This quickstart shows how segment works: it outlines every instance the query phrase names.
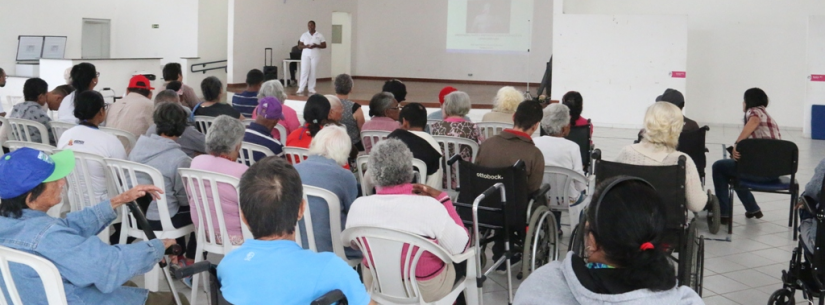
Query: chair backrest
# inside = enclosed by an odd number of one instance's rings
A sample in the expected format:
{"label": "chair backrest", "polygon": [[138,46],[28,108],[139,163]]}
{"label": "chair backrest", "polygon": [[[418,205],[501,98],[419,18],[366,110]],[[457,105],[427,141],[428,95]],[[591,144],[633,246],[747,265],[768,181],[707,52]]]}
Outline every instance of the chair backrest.
{"label": "chair backrest", "polygon": [[427,176],[428,168],[425,162],[419,159],[415,158],[412,159],[412,164],[416,174],[418,175],[418,178],[415,183],[426,184],[427,184]]}
{"label": "chair backrest", "polygon": [[135,146],[137,139],[134,134],[127,131],[115,128],[107,127],[99,127],[100,130],[113,135],[117,137],[124,145],[125,151],[129,152]]}
{"label": "chair backrest", "polygon": [[569,134],[565,138],[574,142],[579,145],[584,169],[586,173],[589,169],[591,161],[591,144],[592,142],[590,130],[591,130],[591,124],[589,119],[587,125],[575,126],[571,127]]}
{"label": "chair backrest", "polygon": [[[105,158],[104,161],[114,183],[116,194],[120,194],[128,190],[137,185],[142,184],[151,184],[165,191],[165,183],[162,174],[156,169],[150,166],[134,162],[123,160],[109,158]],[[157,206],[163,231],[171,231],[175,229],[171,221],[171,217],[167,205],[167,200],[165,195],[161,195],[160,198],[153,201]],[[128,209],[122,209],[123,218],[123,222],[128,225],[129,229],[142,232],[137,226],[137,221]],[[144,180],[140,183],[138,179],[148,179],[148,183]],[[130,221],[126,222],[127,216]]]}
{"label": "chair backrest", "polygon": [[266,157],[273,156],[274,154],[270,149],[264,146],[252,143],[246,142],[242,142],[241,149],[239,153],[238,159],[236,161],[237,163],[244,164],[250,166],[254,165],[256,161]]}
{"label": "chair backrest", "polygon": [[[230,185],[236,189],[236,197],[239,183],[239,178],[227,175],[208,171],[180,168],[178,171],[183,181],[190,204],[194,208],[189,212],[196,214],[199,225],[197,229],[198,243],[202,243],[202,249],[207,252],[225,255],[237,247],[232,245],[227,229],[219,188],[220,184]],[[242,220],[238,217],[238,222],[244,227]],[[218,243],[218,235],[222,240],[221,244]]]}
{"label": "chair backrest", "polygon": [[208,133],[208,129],[212,124],[215,119],[215,117],[207,116],[202,116],[196,115],[195,117],[194,115],[195,126],[197,130],[198,130],[205,135]]}
{"label": "chair backrest", "polygon": [[368,196],[373,194],[373,190],[374,186],[371,182],[371,179],[366,179],[366,174],[367,166],[369,159],[369,155],[361,155],[356,158],[356,169],[357,173],[361,186],[361,192],[362,196]]}
{"label": "chair backrest", "polygon": [[283,145],[285,145],[287,141],[288,135],[286,128],[286,127],[280,124],[276,124],[275,127],[275,129],[277,129],[279,133],[279,142]]}
{"label": "chair backrest", "polygon": [[504,123],[498,122],[479,122],[481,123],[476,123],[481,133],[486,140],[492,137],[501,133],[505,129],[513,127],[513,124]]}
{"label": "chair backrest", "polygon": [[54,153],[57,148],[48,144],[37,143],[33,142],[15,141],[6,141],[5,144],[11,152],[23,147],[26,147],[38,150],[50,155]]}
{"label": "chair backrest", "polygon": [[707,164],[706,157],[706,148],[705,146],[706,134],[709,130],[709,126],[704,126],[695,131],[683,132],[680,135],[677,150],[686,154],[692,159],[696,166],[699,173],[700,177],[705,177],[705,168]]}
{"label": "chair backrest", "polygon": [[459,159],[458,164],[460,175],[460,191],[454,203],[456,210],[464,223],[468,225],[473,225],[472,204],[477,197],[496,183],[504,184],[507,205],[503,207],[499,196],[488,196],[480,202],[478,214],[479,227],[496,229],[500,229],[509,226],[513,228],[524,228],[526,224],[529,201],[529,192],[527,188],[527,175],[524,161],[519,160],[512,166],[497,168],[489,168]]}
{"label": "chair backrest", "polygon": [[11,140],[29,142],[34,142],[33,137],[34,134],[40,135],[40,139],[39,143],[45,144],[49,144],[49,138],[47,128],[42,124],[35,121],[17,118],[7,118],[10,127],[7,129],[8,135],[8,139]]}
{"label": "chair backrest", "polygon": [[45,293],[45,298],[50,305],[60,305],[67,304],[63,283],[59,270],[55,267],[53,263],[46,259],[35,255],[5,247],[0,246],[0,273],[2,273],[3,287],[0,287],[0,304],[6,304],[6,297],[3,292],[4,289],[8,295],[13,305],[23,305],[21,297],[16,287],[10,267],[10,263],[14,263],[24,265],[29,267],[35,271],[41,280]]}
{"label": "chair backrest", "polygon": [[475,162],[479,148],[478,142],[465,138],[449,136],[436,136],[438,135],[432,137],[438,143],[442,150],[442,167],[444,170],[443,174],[447,183],[443,187],[453,198],[458,192],[451,181],[451,177],[455,172],[456,180],[460,181],[458,168],[458,164],[453,164],[452,166],[448,166],[445,162],[452,157],[451,152],[458,155],[463,147],[469,147],[470,151],[470,159],[464,161],[471,162]]}
{"label": "chair backrest", "polygon": [[[81,210],[99,203],[98,199],[95,195],[94,186],[90,169],[94,163],[102,168],[106,167],[105,158],[99,155],[74,151],[75,163],[75,168],[67,177],[69,202],[71,207],[72,212]],[[104,170],[104,175],[106,179],[108,194],[112,194],[119,193],[113,185],[114,181],[111,176],[111,172]]]}
{"label": "chair backrest", "polygon": [[65,131],[77,125],[78,124],[66,122],[53,120],[53,121],[49,122],[56,140],[60,139],[60,138]]}
{"label": "chair backrest", "polygon": [[[379,142],[387,138],[390,133],[389,131],[367,130],[369,131],[361,131],[361,135],[362,143],[366,148],[369,142],[369,147],[373,147]],[[369,151],[366,152],[369,153]]]}
{"label": "chair backrest", "polygon": [[737,170],[739,176],[746,175],[760,177],[776,177],[788,175],[795,175],[798,168],[798,148],[796,144],[792,142],[784,140],[768,139],[747,139],[739,142],[736,147],[737,151],[741,154],[736,166]]}
{"label": "chair backrest", "polygon": [[307,204],[303,220],[307,232],[300,232],[301,234],[297,234],[296,239],[300,243],[302,239],[299,235],[303,234],[306,235],[308,243],[307,247],[317,252],[317,248],[314,236],[314,231],[311,226],[312,218],[309,213],[308,197],[316,197],[326,202],[329,213],[329,228],[333,252],[346,262],[348,260],[346,256],[343,244],[341,238],[341,232],[342,228],[341,221],[341,212],[342,206],[338,197],[333,193],[328,190],[304,184],[303,187],[303,197]]}
{"label": "chair backrest", "polygon": [[[372,287],[367,287],[369,294],[381,303],[394,304],[423,304],[420,290],[416,273],[419,260],[424,252],[430,253],[441,260],[446,264],[452,264],[453,260],[446,250],[434,243],[422,237],[409,233],[382,228],[368,227],[355,227],[346,229],[342,234],[343,242],[356,245],[361,251],[370,268],[366,269],[371,273],[373,280]],[[455,275],[459,277],[463,275]]]}
{"label": "chair backrest", "polygon": [[296,147],[284,147],[284,155],[287,161],[293,165],[298,164],[307,159],[309,155],[308,149]]}
{"label": "chair backrest", "polygon": [[582,174],[568,168],[553,166],[545,166],[543,182],[550,185],[550,189],[547,195],[549,205],[556,206],[566,207],[570,205],[569,199],[576,198],[581,194],[572,192],[573,186],[576,182],[586,185],[588,184],[588,179]]}

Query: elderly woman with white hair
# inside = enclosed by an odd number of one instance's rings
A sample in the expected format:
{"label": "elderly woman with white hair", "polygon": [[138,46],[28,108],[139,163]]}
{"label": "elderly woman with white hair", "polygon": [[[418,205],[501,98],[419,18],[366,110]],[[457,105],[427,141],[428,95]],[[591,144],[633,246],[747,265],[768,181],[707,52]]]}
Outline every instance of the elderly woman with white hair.
{"label": "elderly woman with white hair", "polygon": [[[541,123],[541,127],[547,135],[533,139],[535,146],[542,152],[545,162],[545,166],[553,166],[571,169],[577,173],[584,174],[580,150],[578,144],[565,138],[570,133],[570,115],[568,106],[558,103],[547,106],[543,111],[543,117]],[[576,194],[586,190],[586,184],[576,181],[571,187],[569,194]],[[578,200],[579,196],[577,196],[573,198]]]}
{"label": "elderly woman with white hair", "polygon": [[324,95],[330,103],[330,111],[328,117],[328,121],[331,123],[342,124],[342,121],[344,112],[343,105],[340,99],[335,95]]}
{"label": "elderly woman with white hair", "polygon": [[[206,138],[206,148],[207,154],[201,155],[192,160],[190,168],[224,174],[239,178],[248,168],[247,166],[236,162],[239,155],[241,146],[245,131],[245,127],[242,122],[229,116],[222,115],[217,117],[209,129]],[[238,195],[234,186],[226,184],[219,184],[218,189],[225,221],[230,242],[234,245],[242,244],[244,240],[242,235],[238,204]],[[196,228],[200,226],[196,212],[198,208],[194,202],[189,202],[193,209],[192,220]],[[212,200],[212,193],[208,186],[205,191],[208,202]],[[218,223],[214,209],[211,212],[213,216],[212,223]],[[219,235],[218,242],[222,244],[222,239]],[[192,190],[188,190],[191,194]]]}
{"label": "elderly woman with white hair", "polygon": [[[446,96],[443,109],[444,120],[430,125],[430,134],[434,135],[466,138],[481,144],[485,139],[476,124],[466,120],[464,117],[468,114],[471,108],[471,102],[468,94],[461,91],[454,91]],[[471,159],[471,147],[462,145],[457,153],[452,146],[444,156],[445,160],[450,158],[456,154],[460,154],[465,161],[472,162],[476,161]],[[454,188],[457,183],[455,172],[451,173],[451,180]],[[447,178],[445,175],[444,180],[446,188]]]}
{"label": "elderly woman with white hair", "polygon": [[496,122],[513,124],[513,116],[518,106],[524,99],[524,95],[513,87],[511,86],[506,86],[499,89],[493,101],[493,107],[492,111],[485,114],[482,119],[482,122]]}
{"label": "elderly woman with white hair", "polygon": [[[341,166],[346,165],[352,144],[344,127],[328,125],[316,134],[309,147],[309,158],[294,166],[301,178],[303,184],[328,190],[337,196],[341,205],[340,214],[342,230],[347,221],[347,215],[353,202],[358,195],[357,183],[353,174]],[[327,203],[320,198],[308,197],[308,203],[312,217],[312,223],[316,246],[319,252],[333,252],[332,239],[329,224],[329,211]],[[346,252],[348,257],[361,257],[360,252],[347,248]],[[307,245],[306,236],[302,236],[302,244]]]}
{"label": "elderly woman with white hair", "polygon": [[654,166],[661,166],[676,165],[680,156],[686,156],[686,194],[687,208],[694,212],[702,211],[709,200],[709,195],[705,193],[695,164],[689,156],[676,150],[680,134],[684,124],[682,112],[678,107],[668,102],[657,102],[647,109],[644,119],[644,130],[642,142],[624,147],[617,158],[616,162],[639,165]]}
{"label": "elderly woman with white hair", "polygon": [[[284,119],[280,120],[278,124],[283,126],[286,130],[288,135],[301,127],[296,111],[284,103],[288,99],[283,86],[278,80],[271,80],[265,82],[262,84],[257,96],[259,100],[265,97],[274,97],[282,103],[282,111]],[[274,127],[271,134],[274,139],[280,139],[280,132],[276,129]],[[252,115],[252,119],[257,118],[257,106]]]}
{"label": "elderly woman with white hair", "polygon": [[[386,131],[391,132],[401,127],[399,120],[400,108],[399,103],[391,92],[381,92],[372,97],[369,104],[369,114],[372,119],[363,124],[361,131]],[[366,152],[370,153],[373,143],[367,141],[363,143]]]}
{"label": "elderly woman with white hair", "polygon": [[[376,187],[376,195],[361,197],[354,202],[349,212],[346,228],[361,227],[377,227],[407,232],[431,239],[453,256],[462,253],[468,248],[469,236],[448,195],[440,190],[420,184],[410,184],[413,178],[412,153],[402,141],[395,139],[386,139],[376,144],[370,155],[368,165],[372,179]],[[457,278],[461,278],[466,266],[445,263],[431,253],[424,253],[418,262],[416,274],[421,294],[425,302],[433,302],[447,295],[452,288]],[[363,272],[364,282],[368,290],[372,290],[373,280],[370,272]],[[364,266],[369,269],[369,265],[365,260]]]}

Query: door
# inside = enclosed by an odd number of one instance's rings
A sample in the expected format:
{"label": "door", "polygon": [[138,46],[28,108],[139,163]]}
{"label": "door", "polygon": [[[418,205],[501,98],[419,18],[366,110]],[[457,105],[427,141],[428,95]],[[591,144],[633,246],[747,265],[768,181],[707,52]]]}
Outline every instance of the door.
{"label": "door", "polygon": [[82,41],[81,57],[85,59],[93,59],[110,58],[110,20],[106,19],[90,19],[84,18],[83,22],[81,39]]}
{"label": "door", "polygon": [[330,42],[331,42],[331,74],[333,78],[340,74],[351,74],[352,43],[351,42],[352,17],[350,13],[342,12],[332,12],[332,30]]}

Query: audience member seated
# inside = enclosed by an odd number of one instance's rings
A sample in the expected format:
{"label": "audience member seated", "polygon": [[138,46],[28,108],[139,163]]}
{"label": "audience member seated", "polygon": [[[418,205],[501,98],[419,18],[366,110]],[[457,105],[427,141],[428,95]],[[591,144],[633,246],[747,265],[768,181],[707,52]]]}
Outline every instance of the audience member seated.
{"label": "audience member seated", "polygon": [[[67,150],[48,156],[39,151],[27,148],[22,148],[0,158],[0,197],[3,201],[0,210],[0,245],[42,257],[53,263],[61,275],[68,304],[173,304],[174,300],[170,292],[150,292],[127,281],[152,269],[162,259],[165,249],[174,244],[174,240],[158,240],[142,241],[124,245],[107,245],[96,236],[103,228],[118,217],[118,208],[149,193],[156,197],[163,191],[153,186],[140,185],[119,195],[82,210],[69,213],[62,219],[51,218],[46,212],[52,207],[62,202],[61,194],[66,185],[65,177],[73,170],[75,161],[73,151]],[[11,273],[24,304],[47,304],[46,298],[40,278],[31,268],[18,264],[10,264]]]}
{"label": "audience member seated", "polygon": [[[197,130],[192,124],[191,122],[187,122],[187,125],[183,133],[176,141],[181,146],[181,150],[191,158],[193,158],[198,155],[206,153],[205,144],[205,135]],[[190,117],[190,110],[181,104],[180,103],[179,96],[177,92],[170,90],[164,90],[157,94],[155,98],[155,103],[156,107],[164,103],[171,103],[180,105],[183,109],[187,111],[187,117]],[[156,134],[157,125],[152,124],[144,135],[149,136]]]}
{"label": "audience member seated", "polygon": [[[284,118],[282,112],[282,105],[275,97],[265,97],[260,100],[260,104],[257,108],[257,115],[255,121],[250,123],[245,132],[242,140],[249,143],[256,144],[266,147],[277,156],[283,157],[283,145],[279,140],[272,137],[271,130]],[[265,157],[262,153],[255,153],[252,157],[255,162]]]}
{"label": "audience member seated", "polygon": [[[368,165],[372,179],[376,186],[377,194],[356,199],[350,210],[346,228],[361,227],[376,227],[408,232],[430,239],[451,254],[455,255],[464,252],[469,244],[469,236],[448,195],[440,190],[424,185],[411,183],[413,177],[412,154],[402,141],[394,139],[388,139],[378,143],[370,155]],[[418,261],[416,276],[422,298],[426,302],[433,302],[442,298],[448,294],[456,281],[461,278],[467,268],[466,264],[446,264],[431,253],[424,253]],[[372,273],[364,271],[362,275],[366,287],[372,287]],[[369,263],[365,260],[363,266],[369,269]]]}
{"label": "audience member seated", "polygon": [[[263,84],[258,94],[259,99],[266,97],[275,97],[282,105],[282,112],[285,118],[278,123],[285,128],[287,132],[287,136],[301,127],[296,111],[289,106],[285,104],[287,97],[282,84],[277,80],[271,80],[264,83]],[[277,129],[273,129],[271,133],[274,139],[280,139],[280,134]],[[253,120],[256,118],[256,110],[252,115]]]}
{"label": "audience member seated", "polygon": [[585,249],[582,257],[570,251],[563,261],[554,261],[534,271],[520,286],[515,297],[514,304],[562,304],[704,304],[701,298],[687,286],[677,286],[675,269],[670,262],[663,239],[666,221],[665,204],[652,187],[638,180],[623,181],[606,190],[608,184],[621,178],[611,179],[600,185],[593,198],[605,197],[599,202],[595,202],[587,211],[587,220],[585,224]]}
{"label": "audience member seated", "polygon": [[[400,127],[398,120],[400,110],[399,103],[395,98],[392,93],[386,92],[382,92],[373,96],[369,105],[369,113],[371,120],[363,124],[361,131],[385,131],[392,132]],[[363,143],[366,153],[370,152],[373,145],[374,144],[368,141]]]}
{"label": "audience member seated", "polygon": [[[445,86],[439,93],[439,102],[443,109],[444,102],[445,104],[445,99],[446,95],[459,90],[451,86]],[[432,113],[428,115],[427,119],[430,120],[443,120],[443,111],[444,110],[440,109],[439,110]],[[470,121],[469,118],[465,117],[465,120]]]}
{"label": "audience member seated", "polygon": [[[545,163],[543,154],[535,145],[531,136],[538,129],[543,117],[542,107],[540,103],[535,101],[524,101],[518,106],[514,116],[514,127],[510,129],[505,129],[498,135],[492,137],[480,145],[476,163],[481,166],[493,168],[501,168],[513,166],[519,160],[524,161],[527,176],[528,192],[533,193],[539,190],[543,180]],[[504,254],[504,233],[497,230],[494,236],[495,244],[492,248],[494,262]],[[507,264],[503,264],[496,270],[500,273],[505,272]],[[520,260],[520,256],[515,256],[513,264]]]}
{"label": "audience member seated", "polygon": [[246,90],[241,93],[233,95],[232,104],[233,108],[239,112],[245,117],[249,118],[252,117],[253,110],[259,105],[258,95],[264,79],[264,75],[262,71],[257,69],[253,69],[248,72],[246,78]]}
{"label": "audience member seated", "polygon": [[182,68],[180,64],[172,62],[174,63],[167,63],[162,70],[164,81],[164,88],[171,82],[176,81],[181,83],[181,88],[179,88],[181,96],[181,103],[190,109],[194,109],[196,105],[200,102],[193,88],[187,85],[183,84],[182,73]]}
{"label": "audience member seated", "polygon": [[136,75],[131,78],[126,95],[116,103],[112,104],[107,111],[106,126],[123,130],[131,133],[136,137],[143,135],[153,123],[153,113],[155,108],[152,99],[153,95],[150,81],[143,75]]}
{"label": "audience member seated", "polygon": [[343,105],[338,97],[334,95],[323,95],[327,99],[330,104],[330,111],[328,117],[328,122],[340,125],[343,115]]}
{"label": "audience member seated", "polygon": [[687,208],[694,212],[702,211],[708,202],[708,195],[704,191],[695,163],[689,156],[682,152],[676,150],[684,122],[681,110],[673,104],[666,102],[658,102],[649,107],[645,113],[643,138],[640,143],[625,146],[620,152],[616,160],[617,162],[630,164],[650,166],[660,166],[677,165],[680,156],[686,156],[686,167],[685,188]]}
{"label": "audience member seated", "polygon": [[334,84],[336,95],[341,102],[344,110],[340,123],[345,126],[354,148],[353,151],[355,153],[350,155],[353,159],[358,150],[363,150],[363,146],[361,143],[360,132],[365,120],[361,105],[350,100],[349,97],[353,87],[353,81],[351,76],[347,74],[340,74],[335,79]]}
{"label": "audience member seated", "polygon": [[[98,126],[103,122],[106,116],[106,106],[103,98],[98,92],[91,90],[78,93],[73,107],[76,118],[81,123],[63,132],[57,144],[57,149],[65,149],[98,155],[105,158],[126,159],[127,155],[124,147],[117,137],[104,131],[99,130]],[[88,167],[91,178],[94,197],[97,201],[103,201],[109,198],[107,192],[105,170],[101,165],[95,162],[89,162]]]}
{"label": "audience member seated", "polygon": [[314,94],[309,97],[305,105],[303,112],[305,123],[304,127],[297,129],[290,134],[287,139],[287,146],[292,147],[309,148],[313,137],[327,124],[330,110],[330,102],[322,95],[318,94]]}
{"label": "audience member seated", "polygon": [[[562,98],[562,103],[570,109],[571,121],[571,127],[581,126],[585,126],[588,124],[588,120],[581,116],[583,109],[583,99],[582,95],[578,92],[574,91],[568,91]],[[593,131],[593,127],[591,123],[590,128],[590,133],[592,137]]]}
{"label": "audience member seated", "polygon": [[47,93],[47,104],[48,110],[54,111],[58,111],[60,106],[62,105],[62,101],[75,90],[70,84],[64,84],[57,87],[51,91]]}
{"label": "audience member seated", "polygon": [[76,90],[63,99],[69,102],[62,102],[58,110],[58,121],[73,123],[78,123],[78,121],[74,114],[75,105],[77,102],[77,95],[82,92],[94,89],[98,82],[99,73],[96,70],[95,66],[91,63],[83,62],[72,67],[70,74],[71,86]]}
{"label": "audience member seated", "polygon": [[424,161],[427,166],[427,173],[420,173],[422,178],[426,177],[427,185],[437,189],[442,188],[442,172],[441,165],[442,155],[440,146],[430,134],[423,131],[427,123],[427,115],[426,108],[422,105],[418,103],[410,103],[403,107],[400,113],[401,127],[392,132],[388,137],[398,139],[405,143],[412,153],[414,158]]}
{"label": "audience member seated", "polygon": [[[207,154],[201,155],[194,158],[191,163],[190,169],[202,170],[219,173],[239,178],[247,171],[249,166],[235,162],[239,155],[244,133],[244,124],[238,120],[227,116],[219,116],[210,128],[206,140],[206,146]],[[238,195],[234,186],[222,184],[218,186],[227,232],[230,236],[230,241],[234,246],[244,243],[239,217],[238,202]],[[197,229],[200,225],[197,216],[197,205],[190,204],[193,210],[191,214],[193,223]],[[211,189],[205,189],[207,200],[212,201]],[[214,210],[212,210],[213,224],[217,222],[217,217]],[[222,239],[219,235],[218,242],[222,244]]]}
{"label": "audience member seated", "polygon": [[[683,94],[677,90],[668,88],[664,93],[656,98],[656,102],[665,101],[673,104],[681,110],[684,108],[685,102]],[[699,126],[696,121],[692,120],[685,116],[684,116],[684,123],[683,132],[689,132],[694,131],[699,129]]]}
{"label": "audience member seated", "polygon": [[[807,253],[814,254],[816,245],[817,221],[815,218],[815,214],[819,209],[822,183],[825,178],[825,158],[818,163],[813,175],[810,180],[806,185],[802,194],[799,198],[799,202],[797,206],[799,210],[799,234]],[[812,211],[802,208],[805,201]]]}
{"label": "audience member seated", "polygon": [[201,82],[201,87],[205,101],[196,105],[193,109],[194,115],[199,116],[205,116],[216,117],[221,115],[225,115],[242,120],[244,120],[244,116],[242,115],[230,105],[219,102],[224,93],[222,83],[217,77],[212,76],[205,79]]}
{"label": "audience member seated", "polygon": [[[736,149],[736,144],[745,139],[781,139],[779,126],[766,111],[769,102],[768,97],[764,91],[758,88],[751,88],[744,93],[743,109],[745,116],[745,124],[740,134],[734,143],[730,159],[717,160],[712,167],[713,179],[715,191],[720,203],[722,224],[727,224],[731,217],[729,213],[731,202],[728,191],[730,180],[736,176],[736,161],[741,156]],[[754,217],[758,219],[762,218],[763,214],[752,193],[745,189],[735,191],[746,210],[745,216],[749,219]],[[768,183],[776,181],[778,177],[771,178],[759,177],[745,177],[750,181]]]}
{"label": "audience member seated", "polygon": [[[177,81],[171,81],[166,84],[165,89],[173,91],[177,93],[178,97],[177,99],[179,104],[189,113],[191,114],[192,110],[187,104],[185,104],[183,100],[184,96],[183,84],[181,82]],[[164,91],[162,91],[157,94],[159,94]]]}
{"label": "audience member seated", "polygon": [[[301,178],[303,184],[328,190],[337,196],[341,205],[340,211],[341,231],[344,228],[351,205],[358,195],[358,187],[354,175],[349,171],[341,167],[345,165],[351,148],[351,143],[343,127],[331,125],[321,130],[313,140],[310,146],[308,159],[294,166]],[[329,208],[326,202],[316,197],[309,197],[308,202],[312,218],[312,223],[316,246],[318,252],[333,252],[332,239],[329,224]],[[345,248],[348,257],[360,257],[360,251]],[[302,244],[307,245],[308,243],[306,236],[302,236]]]}
{"label": "audience member seated", "polygon": [[405,102],[407,93],[406,86],[404,83],[397,79],[392,79],[385,82],[382,88],[382,92],[388,92],[392,94],[398,103]]}
{"label": "audience member seated", "polygon": [[295,226],[303,216],[305,205],[302,199],[303,191],[301,179],[297,171],[283,159],[270,156],[253,165],[240,180],[240,207],[243,212],[243,221],[249,228],[255,239],[246,241],[242,246],[226,255],[218,266],[218,278],[222,285],[221,292],[227,301],[234,304],[307,304],[327,293],[337,289],[342,291],[349,304],[358,305],[374,304],[354,269],[330,251],[318,253],[302,249],[295,241]]}
{"label": "audience member seated", "polygon": [[56,145],[56,140],[51,125],[51,119],[45,107],[48,100],[48,85],[43,79],[37,78],[29,78],[24,84],[23,90],[25,102],[14,105],[9,116],[11,118],[19,118],[34,121],[44,125],[47,130],[48,135],[41,135],[37,129],[32,127],[27,128],[27,138],[33,142],[41,143],[42,136],[48,136],[48,144],[52,145]]}
{"label": "audience member seated", "polygon": [[[464,119],[471,108],[471,104],[469,95],[461,91],[456,91],[446,95],[443,107],[445,117],[443,121],[434,123],[430,126],[431,135],[460,137],[469,139],[480,144],[485,140],[477,125]],[[475,162],[472,158],[471,147],[462,145],[457,153],[453,147],[449,147],[449,151],[441,150],[446,154],[443,158],[448,159],[459,153],[464,161]],[[449,177],[443,178],[445,188],[449,178],[454,188],[457,183],[456,174],[454,170]]]}
{"label": "audience member seated", "polygon": [[491,112],[486,113],[483,117],[482,122],[496,122],[513,124],[513,114],[518,106],[524,99],[524,95],[511,86],[506,86],[499,89],[493,101],[493,108]]}
{"label": "audience member seated", "polygon": [[[189,204],[184,184],[178,172],[179,168],[190,168],[191,159],[181,150],[181,145],[175,142],[183,133],[187,125],[187,115],[185,111],[180,105],[172,103],[163,103],[158,106],[153,115],[157,127],[156,133],[149,136],[141,135],[129,155],[128,160],[150,166],[158,170],[163,175],[164,193],[168,210],[172,225],[177,228],[192,224]],[[159,231],[163,230],[159,208],[156,201],[152,201],[146,212],[146,216],[152,229]],[[177,238],[177,243],[186,251],[185,258],[191,262],[194,261],[196,250],[196,238],[192,232],[187,246],[184,237]],[[147,175],[137,174],[138,182],[144,184],[152,184],[152,180]]]}

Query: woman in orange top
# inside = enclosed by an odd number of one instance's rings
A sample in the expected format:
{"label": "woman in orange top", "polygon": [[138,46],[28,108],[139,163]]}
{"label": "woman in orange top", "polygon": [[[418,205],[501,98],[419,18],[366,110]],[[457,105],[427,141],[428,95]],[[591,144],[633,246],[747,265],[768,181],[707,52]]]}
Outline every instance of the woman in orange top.
{"label": "woman in orange top", "polygon": [[308,98],[303,111],[303,116],[306,123],[302,128],[295,130],[288,135],[286,146],[291,147],[309,148],[312,139],[321,129],[324,125],[328,123],[328,117],[330,110],[330,104],[327,98],[319,94],[314,94]]}

